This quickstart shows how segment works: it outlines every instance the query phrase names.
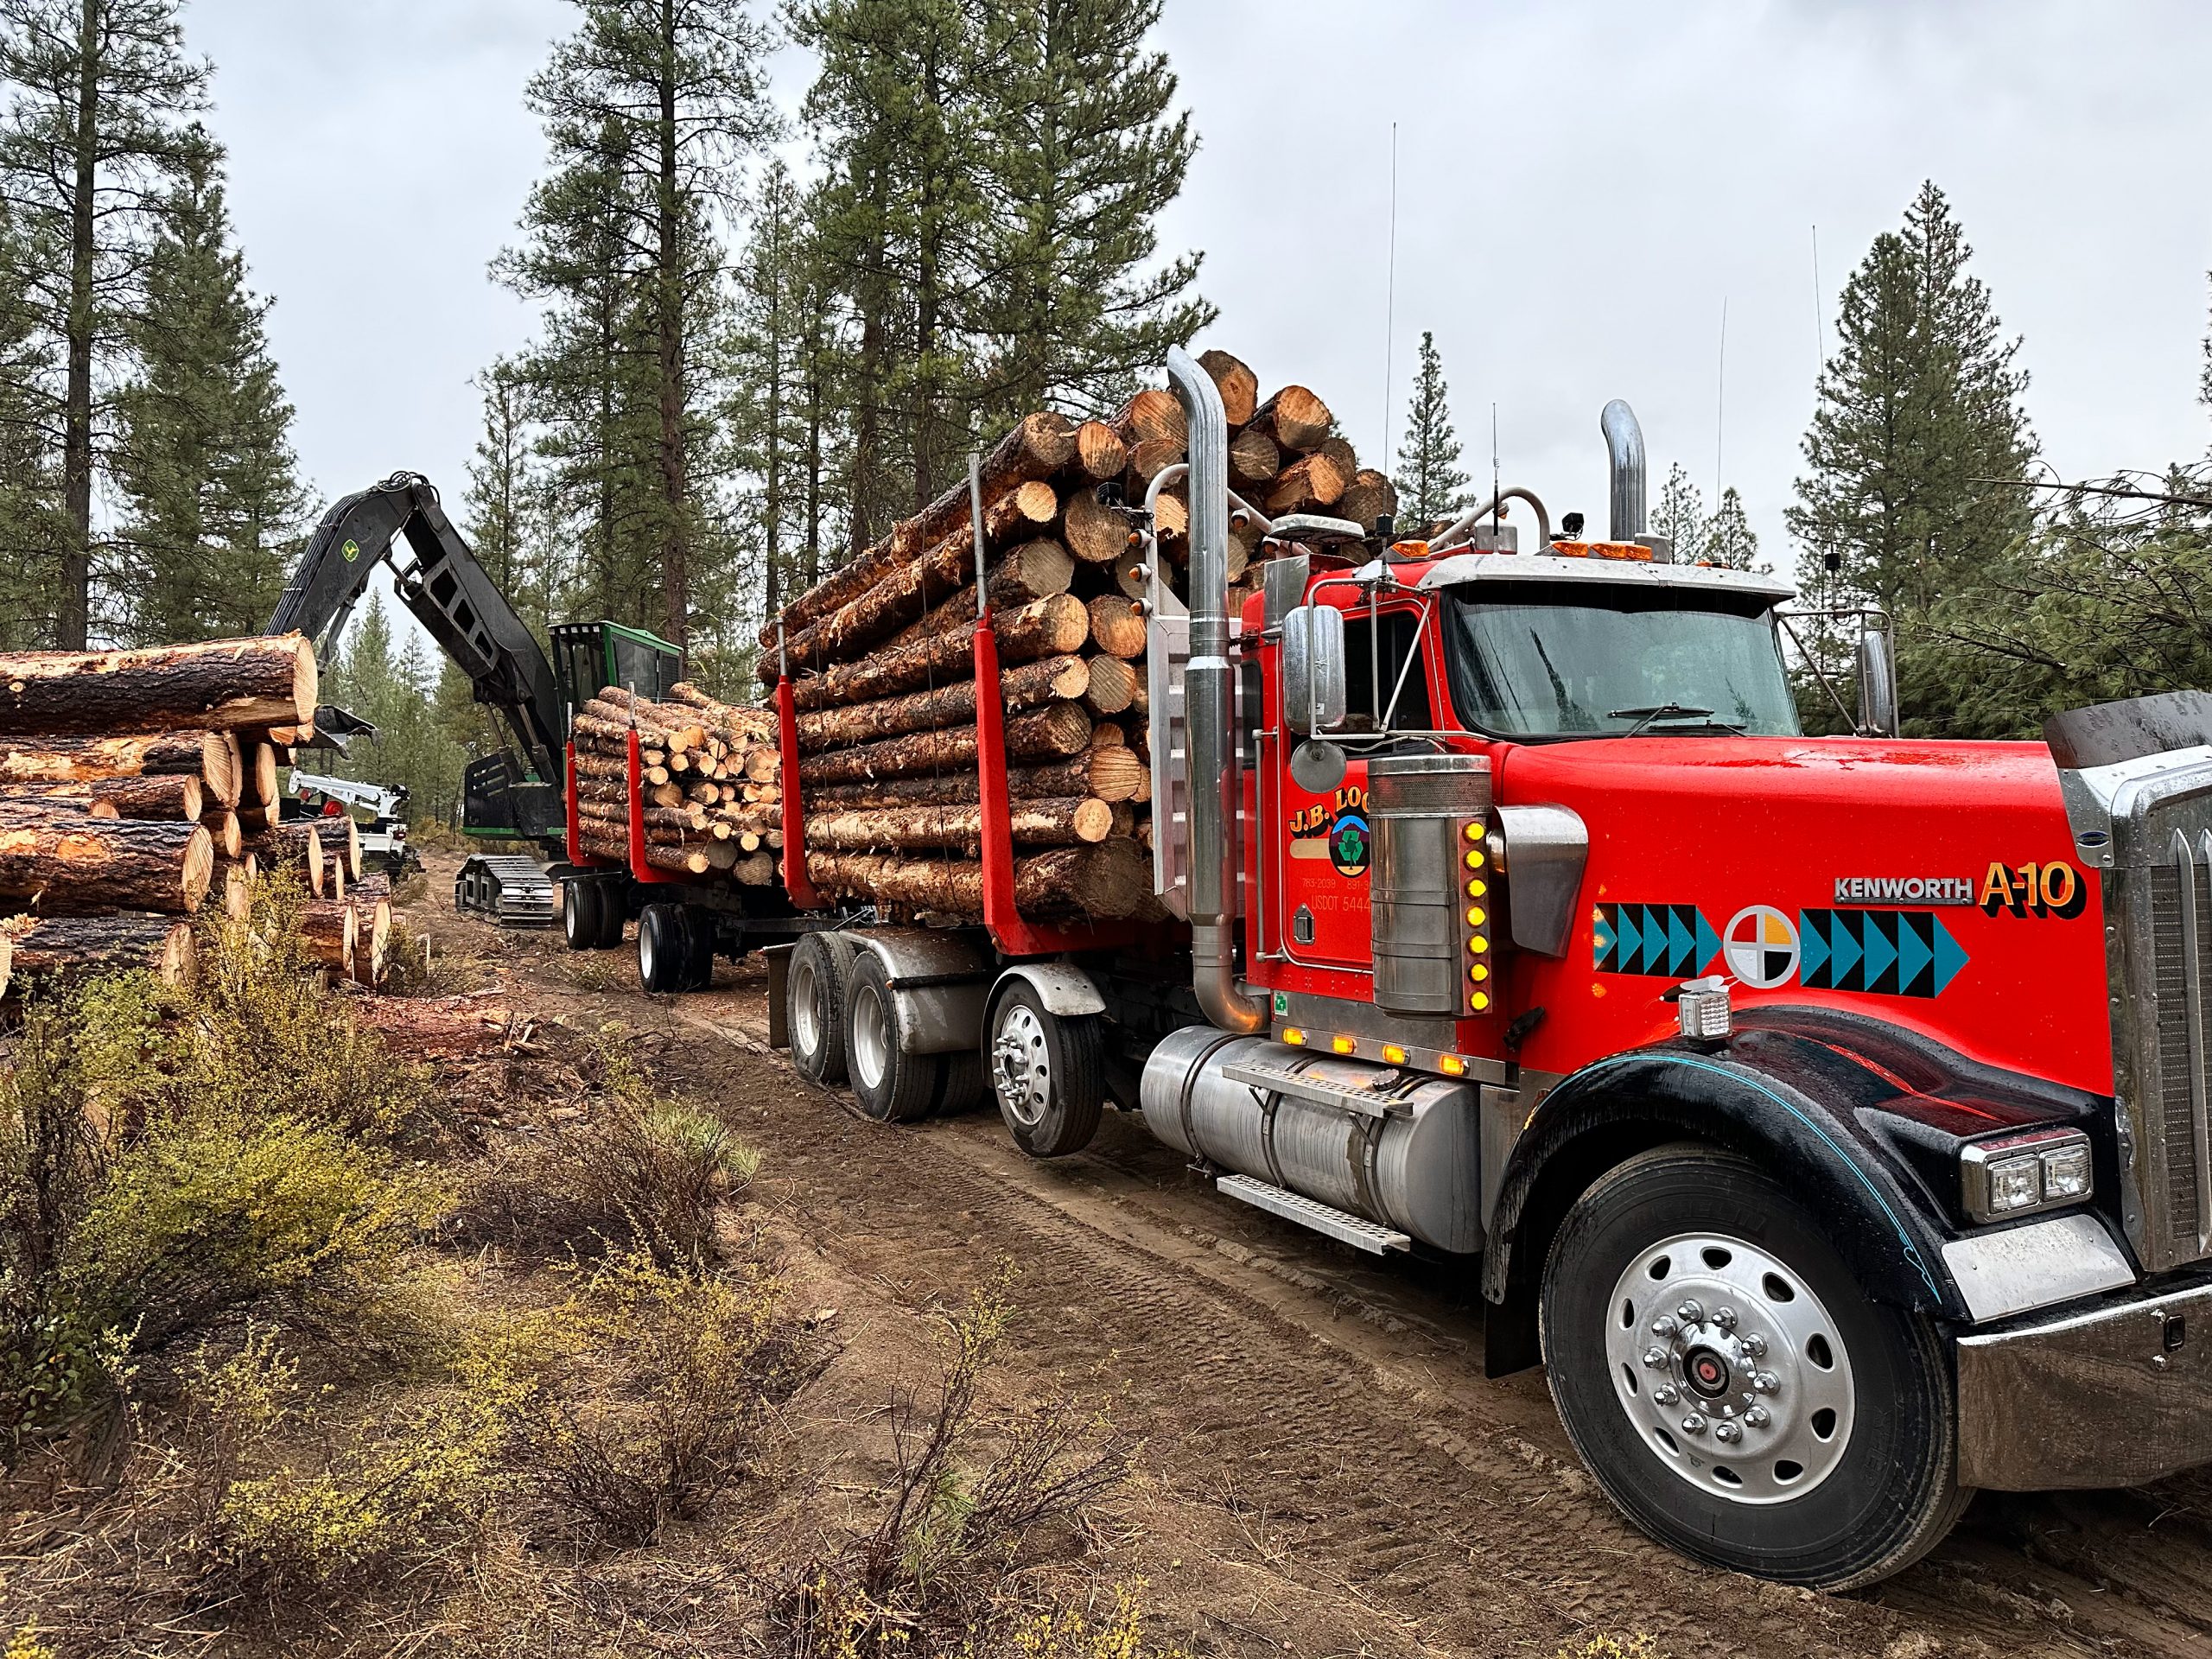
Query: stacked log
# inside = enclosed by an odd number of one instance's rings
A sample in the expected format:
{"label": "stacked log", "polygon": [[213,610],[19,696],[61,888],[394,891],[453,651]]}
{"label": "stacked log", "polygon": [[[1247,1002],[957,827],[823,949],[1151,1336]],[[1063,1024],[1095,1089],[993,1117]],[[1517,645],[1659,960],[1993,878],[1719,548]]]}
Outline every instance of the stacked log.
{"label": "stacked log", "polygon": [[297,924],[305,956],[359,977],[364,957],[380,963],[390,941],[389,905],[343,896],[343,885],[359,874],[359,833],[351,818],[284,825],[278,818],[278,768],[290,745],[311,737],[318,677],[311,645],[296,634],[118,651],[0,653],[0,993],[125,969],[148,969],[172,985],[190,978],[196,955],[192,919],[201,913],[250,920],[253,880],[262,870],[296,870],[310,892]]}
{"label": "stacked log", "polygon": [[671,688],[668,700],[658,702],[610,686],[584,704],[574,723],[580,851],[592,857],[626,861],[631,852],[627,745],[634,731],[640,751],[639,814],[645,839],[639,855],[649,867],[704,881],[724,880],[747,886],[770,886],[776,879],[775,850],[782,846],[780,759],[773,715],[764,710],[731,706],[685,683]]}

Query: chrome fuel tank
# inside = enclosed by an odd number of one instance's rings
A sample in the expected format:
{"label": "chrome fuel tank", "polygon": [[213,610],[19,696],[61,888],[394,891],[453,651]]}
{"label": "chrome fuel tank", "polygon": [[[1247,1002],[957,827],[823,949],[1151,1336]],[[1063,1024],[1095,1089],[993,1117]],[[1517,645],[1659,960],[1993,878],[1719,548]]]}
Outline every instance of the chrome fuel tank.
{"label": "chrome fuel tank", "polygon": [[1374,842],[1370,893],[1374,1001],[1391,1014],[1449,1017],[1461,1012],[1461,861],[1465,827],[1483,824],[1491,804],[1491,763],[1485,756],[1451,753],[1379,756],[1368,765],[1369,807]]}
{"label": "chrome fuel tank", "polygon": [[[1235,1037],[1203,1025],[1173,1032],[1154,1049],[1146,1065],[1140,1096],[1147,1126],[1159,1140],[1193,1156],[1403,1232],[1440,1250],[1469,1255],[1480,1249],[1479,1123],[1476,1086],[1310,1052],[1258,1037]],[[1224,1068],[1253,1065],[1374,1096],[1376,1110],[1360,1110],[1230,1079]]]}

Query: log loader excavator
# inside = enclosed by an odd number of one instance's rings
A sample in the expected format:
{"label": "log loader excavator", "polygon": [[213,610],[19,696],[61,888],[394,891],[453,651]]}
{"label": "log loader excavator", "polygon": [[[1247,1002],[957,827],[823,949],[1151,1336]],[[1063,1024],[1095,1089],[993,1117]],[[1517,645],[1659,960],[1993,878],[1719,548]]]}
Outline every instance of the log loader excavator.
{"label": "log loader excavator", "polygon": [[[322,650],[334,645],[379,564],[391,564],[398,600],[472,683],[475,702],[497,712],[511,746],[471,762],[463,775],[462,828],[469,836],[535,842],[558,859],[566,827],[562,780],[569,723],[575,706],[606,684],[620,684],[658,699],[683,675],[681,649],[649,633],[605,620],[567,623],[552,627],[552,661],[477,559],[443,509],[436,488],[422,474],[401,472],[334,504],[321,521],[288,583],[265,632],[301,632]],[[556,918],[552,880],[537,859],[480,851],[471,855],[456,880],[455,905],[515,926],[550,925]],[[394,551],[404,543],[405,563]]]}

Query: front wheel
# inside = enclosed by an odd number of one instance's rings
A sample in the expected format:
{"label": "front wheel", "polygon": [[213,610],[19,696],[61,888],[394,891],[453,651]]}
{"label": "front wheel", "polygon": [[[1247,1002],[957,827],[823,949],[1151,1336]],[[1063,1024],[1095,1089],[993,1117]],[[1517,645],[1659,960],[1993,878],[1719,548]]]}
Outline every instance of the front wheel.
{"label": "front wheel", "polygon": [[986,1051],[991,1084],[1009,1133],[1026,1153],[1040,1159],[1070,1155],[1087,1147],[1098,1128],[1104,1103],[1105,1055],[1103,1022],[1096,1014],[1063,1016],[1050,1012],[1033,986],[1018,982],[1007,987],[993,1010]]}
{"label": "front wheel", "polygon": [[1866,1584],[1900,1571],[1944,1536],[1967,1497],[1956,1487],[1954,1393],[1941,1342],[1926,1317],[1871,1301],[1805,1210],[1779,1184],[1746,1159],[1688,1143],[1643,1153],[1602,1177],[1571,1209],[1552,1248],[1543,1281],[1540,1323],[1549,1383],[1569,1438],[1608,1496],[1643,1530],[1684,1554],[1748,1574],[1832,1592]]}

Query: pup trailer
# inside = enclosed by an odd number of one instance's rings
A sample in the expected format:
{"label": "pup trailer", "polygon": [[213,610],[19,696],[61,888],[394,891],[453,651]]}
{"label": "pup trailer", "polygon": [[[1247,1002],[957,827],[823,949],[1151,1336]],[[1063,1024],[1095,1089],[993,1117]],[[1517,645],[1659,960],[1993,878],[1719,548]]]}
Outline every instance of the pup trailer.
{"label": "pup trailer", "polygon": [[[1180,350],[1167,372],[1189,421],[1189,464],[1163,472],[1129,521],[1151,571],[1145,609],[1155,921],[1036,924],[1017,910],[992,616],[974,632],[982,924],[880,926],[866,909],[772,954],[772,1014],[798,1067],[887,1121],[957,1108],[987,1086],[1016,1142],[1040,1159],[1080,1151],[1109,1108],[1132,1112],[1228,1195],[1377,1255],[1414,1251],[1461,1263],[1485,1300],[1488,1375],[1542,1364],[1568,1435],[1604,1491],[1643,1530],[1703,1561],[1834,1591],[1893,1574],[1941,1540],[1973,1491],[2134,1484],[2212,1458],[2212,699],[2190,694],[2062,715],[2040,744],[1901,741],[1884,632],[1861,639],[1859,734],[1804,736],[1780,647],[1790,588],[1766,575],[1677,563],[1644,529],[1642,436],[1624,404],[1607,406],[1611,531],[1604,542],[1555,538],[1541,500],[1527,552],[1487,505],[1424,544],[1311,516],[1267,524],[1262,592],[1226,613],[1228,524],[1227,424],[1215,383]],[[802,768],[788,664],[776,686],[783,756],[785,887],[798,911],[830,909],[809,881]],[[1188,609],[1160,576],[1153,522],[1161,486],[1181,481],[1189,505]]]}

